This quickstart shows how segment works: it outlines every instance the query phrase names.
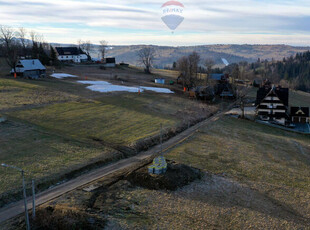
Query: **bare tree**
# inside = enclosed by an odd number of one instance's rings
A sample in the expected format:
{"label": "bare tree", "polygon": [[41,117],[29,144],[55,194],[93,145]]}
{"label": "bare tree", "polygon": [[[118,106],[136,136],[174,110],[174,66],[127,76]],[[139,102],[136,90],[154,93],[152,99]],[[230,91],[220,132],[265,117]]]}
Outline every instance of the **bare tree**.
{"label": "bare tree", "polygon": [[14,39],[15,31],[10,27],[4,26],[0,26],[0,43],[1,41],[5,44],[3,44],[4,51],[4,55],[6,58],[8,64],[16,73],[16,63],[17,65],[20,49],[20,43],[15,40],[17,39]]}
{"label": "bare tree", "polygon": [[207,68],[207,75],[206,82],[208,85],[210,74],[211,76],[212,68],[215,64],[214,60],[211,58],[207,58],[205,61],[205,65]]}
{"label": "bare tree", "polygon": [[26,48],[27,44],[26,40],[27,41],[26,37],[27,35],[27,30],[25,28],[21,27],[20,27],[17,33],[19,39],[22,45],[24,51]]}
{"label": "bare tree", "polygon": [[180,71],[182,80],[183,87],[184,87],[190,84],[189,66],[189,61],[187,56],[184,56],[179,59],[178,58],[177,65],[177,69]]}
{"label": "bare tree", "polygon": [[100,47],[99,45],[100,51],[102,58],[103,60],[105,58],[106,50],[107,50],[108,42],[104,40],[101,40],[100,43]]}
{"label": "bare tree", "polygon": [[38,36],[36,32],[32,30],[33,31],[30,31],[29,35],[30,33],[30,37],[31,39],[33,44],[37,42],[37,38]]}
{"label": "bare tree", "polygon": [[87,40],[87,41],[78,40],[79,45],[81,49],[85,52],[88,57],[89,60],[91,60],[91,58],[90,53],[93,47],[91,41]]}
{"label": "bare tree", "polygon": [[[196,52],[191,53],[189,56],[188,56],[190,68],[190,75],[193,80],[196,81],[197,79],[198,69],[200,61],[200,55]],[[193,82],[195,83],[197,82]]]}
{"label": "bare tree", "polygon": [[137,55],[140,63],[144,65],[145,69],[144,68],[145,73],[149,74],[151,73],[151,69],[153,65],[153,62],[155,58],[155,49],[151,47],[146,47],[144,48],[143,48],[137,52]]}
{"label": "bare tree", "polygon": [[198,77],[197,79],[199,65],[200,61],[200,55],[196,52],[194,52],[189,55],[190,56],[185,56],[179,59],[177,63],[177,66],[181,74],[183,82],[183,86],[191,87],[196,85],[198,82]]}

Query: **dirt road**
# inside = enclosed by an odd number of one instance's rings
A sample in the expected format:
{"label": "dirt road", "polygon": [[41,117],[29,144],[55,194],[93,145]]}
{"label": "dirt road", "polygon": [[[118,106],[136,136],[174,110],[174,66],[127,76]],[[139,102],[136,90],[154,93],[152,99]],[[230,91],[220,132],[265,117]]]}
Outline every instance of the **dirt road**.
{"label": "dirt road", "polygon": [[[121,170],[128,168],[137,166],[138,167],[142,164],[149,162],[160,152],[161,146],[157,145],[149,150],[141,153],[133,157],[121,160],[115,163],[106,166],[83,175],[64,183],[37,194],[36,199],[36,206],[43,204],[56,198],[62,195],[78,188],[84,186],[101,178]],[[197,124],[174,137],[163,143],[163,153],[170,149],[186,140],[198,131],[201,127],[213,122],[217,120],[224,115],[226,111],[220,112],[208,119]],[[22,214],[24,211],[23,201],[19,201],[0,209],[0,223]],[[31,196],[28,200],[28,209],[32,209]]]}

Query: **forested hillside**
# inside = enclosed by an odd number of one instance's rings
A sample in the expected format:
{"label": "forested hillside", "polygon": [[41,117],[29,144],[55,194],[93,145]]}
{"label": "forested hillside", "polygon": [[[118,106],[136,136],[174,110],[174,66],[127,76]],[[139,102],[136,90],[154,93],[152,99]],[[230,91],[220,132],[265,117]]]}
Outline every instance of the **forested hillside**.
{"label": "forested hillside", "polygon": [[299,90],[306,91],[310,92],[310,52],[308,51],[303,53],[298,53],[294,56],[290,56],[289,58],[285,58],[281,61],[272,61],[268,62],[268,61],[258,62],[250,64],[250,70],[254,72],[256,75],[260,75],[265,78],[271,79],[274,82],[278,82],[282,80],[288,82],[291,87]]}

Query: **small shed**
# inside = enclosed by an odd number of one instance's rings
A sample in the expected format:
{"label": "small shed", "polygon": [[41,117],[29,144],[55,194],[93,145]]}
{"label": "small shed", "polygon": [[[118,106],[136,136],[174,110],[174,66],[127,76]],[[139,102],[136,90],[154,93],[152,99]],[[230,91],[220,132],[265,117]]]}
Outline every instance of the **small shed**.
{"label": "small shed", "polygon": [[113,57],[109,58],[105,58],[104,61],[104,67],[111,68],[117,67],[116,66],[116,59]]}
{"label": "small shed", "polygon": [[291,107],[291,121],[294,123],[301,123],[306,124],[304,123],[309,123],[309,107]]}
{"label": "small shed", "polygon": [[165,79],[163,78],[157,78],[156,80],[155,78],[155,83],[158,84],[165,84]]}
{"label": "small shed", "polygon": [[[16,72],[18,76],[22,76],[26,78],[37,79],[41,77],[45,77],[46,75],[46,69],[38,59],[28,59],[24,60],[21,60],[17,63],[16,68]],[[14,73],[14,69],[13,70],[12,68],[11,73]]]}

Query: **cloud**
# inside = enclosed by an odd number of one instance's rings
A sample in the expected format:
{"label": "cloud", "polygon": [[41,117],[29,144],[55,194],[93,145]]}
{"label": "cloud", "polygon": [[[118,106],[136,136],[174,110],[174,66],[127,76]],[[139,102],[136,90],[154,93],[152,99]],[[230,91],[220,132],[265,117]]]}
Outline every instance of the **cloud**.
{"label": "cloud", "polygon": [[[42,31],[49,40],[60,42],[65,38],[57,36],[60,30],[67,33],[66,38],[74,39],[87,36],[92,40],[97,40],[98,34],[113,37],[113,41],[133,43],[149,43],[153,37],[153,42],[170,43],[169,37],[164,35],[170,32],[160,19],[161,15],[160,7],[166,1],[150,0],[133,0],[129,1],[119,0],[110,1],[96,0],[89,1],[85,0],[18,0],[14,1],[8,0],[0,0],[0,23],[17,27],[23,26]],[[307,37],[310,33],[310,2],[303,0],[275,0],[271,1],[263,0],[185,0],[181,1],[185,6],[185,19],[176,32],[183,36],[183,43],[187,44],[192,39],[192,44],[200,43],[203,37],[212,43],[208,38],[214,38],[213,43],[219,41],[224,43],[257,41],[256,37],[264,40],[268,38],[270,43],[283,42],[283,43],[306,42],[299,39],[301,34]]]}

